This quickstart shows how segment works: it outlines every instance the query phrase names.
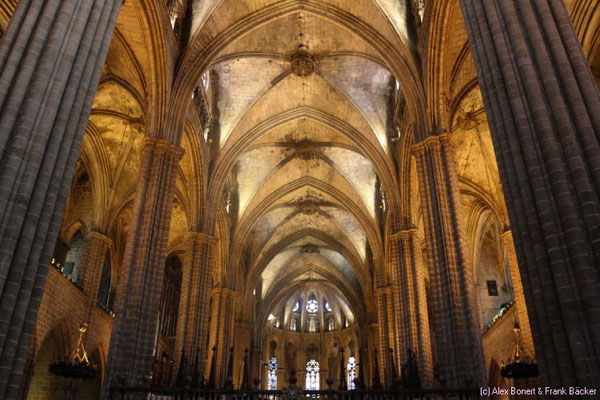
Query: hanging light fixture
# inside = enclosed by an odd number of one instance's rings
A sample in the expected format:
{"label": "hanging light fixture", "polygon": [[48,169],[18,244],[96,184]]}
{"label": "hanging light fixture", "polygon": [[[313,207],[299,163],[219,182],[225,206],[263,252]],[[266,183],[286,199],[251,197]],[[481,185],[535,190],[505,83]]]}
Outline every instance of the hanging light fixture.
{"label": "hanging light fixture", "polygon": [[55,361],[49,366],[49,372],[54,375],[60,376],[73,379],[92,379],[96,376],[97,370],[96,365],[92,365],[89,360],[82,341],[87,330],[87,322],[79,326],[79,338],[72,355],[69,360]]}
{"label": "hanging light fixture", "polygon": [[501,367],[501,376],[510,379],[526,379],[539,376],[538,366],[534,359],[526,353],[522,347],[521,342],[520,325],[516,321],[514,325],[515,343],[515,349],[512,355]]}

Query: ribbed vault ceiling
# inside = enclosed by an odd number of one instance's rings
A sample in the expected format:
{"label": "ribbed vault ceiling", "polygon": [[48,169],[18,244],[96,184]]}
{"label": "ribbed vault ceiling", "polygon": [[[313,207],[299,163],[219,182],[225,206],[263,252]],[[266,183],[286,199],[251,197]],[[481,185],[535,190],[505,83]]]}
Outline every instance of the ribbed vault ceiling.
{"label": "ribbed vault ceiling", "polygon": [[[382,258],[381,217],[387,193],[397,187],[389,137],[398,136],[391,123],[395,98],[401,85],[383,62],[385,58],[360,32],[363,26],[374,28],[388,41],[395,44],[406,42],[406,4],[401,1],[262,1],[238,0],[208,1],[194,2],[193,25],[196,41],[213,36],[230,26],[248,23],[249,29],[221,48],[208,70],[210,90],[214,98],[215,123],[210,133],[218,152],[212,166],[210,189],[225,187],[231,208],[235,211],[232,233],[231,265],[244,265],[246,292],[252,291],[264,305],[261,318],[267,318],[269,312],[308,290],[317,290],[353,317],[363,315],[373,281],[373,265]],[[252,25],[251,20],[264,9],[280,6],[292,10]],[[299,59],[305,60],[308,72],[304,75],[291,67]]]}

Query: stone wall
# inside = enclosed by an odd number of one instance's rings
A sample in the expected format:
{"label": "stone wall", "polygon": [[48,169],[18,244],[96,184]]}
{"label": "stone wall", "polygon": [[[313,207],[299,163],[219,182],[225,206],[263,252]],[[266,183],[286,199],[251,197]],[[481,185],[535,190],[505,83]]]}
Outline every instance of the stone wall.
{"label": "stone wall", "polygon": [[[58,271],[54,268],[50,268],[48,279],[44,292],[36,324],[33,347],[35,357],[33,373],[30,386],[28,399],[55,399],[55,392],[49,386],[62,387],[62,379],[55,379],[46,373],[49,364],[57,358],[70,356],[78,338],[78,328],[84,318],[88,299],[84,293]],[[86,337],[85,346],[91,361],[98,364],[100,379],[104,376],[104,362],[107,353],[113,321],[112,317],[99,307],[95,307],[93,311],[94,315]],[[46,339],[51,340],[50,345],[45,343]],[[88,390],[82,390],[82,394]]]}

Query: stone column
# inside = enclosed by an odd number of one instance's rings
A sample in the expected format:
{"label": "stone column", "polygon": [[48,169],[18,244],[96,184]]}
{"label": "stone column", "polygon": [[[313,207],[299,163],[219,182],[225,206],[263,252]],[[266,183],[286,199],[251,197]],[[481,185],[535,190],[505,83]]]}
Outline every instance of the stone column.
{"label": "stone column", "polygon": [[393,328],[394,324],[394,312],[390,312],[393,308],[392,287],[389,285],[376,288],[376,301],[378,317],[378,333],[379,339],[376,346],[379,356],[378,361],[380,365],[380,376],[381,382],[384,387],[389,387],[393,384],[392,369],[388,352],[394,342]]}
{"label": "stone column", "polygon": [[[243,368],[242,370],[245,354],[245,350],[250,348],[251,343],[252,323],[241,321],[235,321],[234,344],[234,383],[234,387],[241,388],[243,376]],[[251,382],[249,382],[249,387],[251,387]]]}
{"label": "stone column", "polygon": [[600,375],[600,94],[562,1],[546,0],[523,1],[515,0],[460,0],[488,118],[513,232],[523,286],[542,378],[549,385],[600,387]]}
{"label": "stone column", "polygon": [[[253,389],[254,387],[254,379],[261,379],[261,348],[255,342],[250,349],[250,384]],[[260,382],[261,387],[266,387],[263,382]],[[284,361],[278,358],[278,359],[279,364]],[[265,375],[265,379],[268,379],[268,375]],[[252,341],[254,342],[257,340],[255,339]]]}
{"label": "stone column", "polygon": [[181,148],[161,140],[153,138],[147,138],[144,144],[133,215],[126,247],[123,265],[125,274],[118,290],[118,301],[115,321],[113,327],[107,365],[107,375],[104,381],[105,393],[118,379],[128,386],[134,386],[147,383],[151,370],[159,315],[158,310],[163,278],[167,243],[171,218],[173,193],[176,179],[177,165],[183,153]]}
{"label": "stone column", "polygon": [[230,354],[230,348],[237,345],[233,342],[234,330],[234,322],[235,316],[237,295],[232,289],[226,288],[215,288],[213,291],[213,300],[214,304],[211,325],[211,346],[216,346],[215,371],[216,369],[216,384],[218,388],[226,385],[228,364]]}
{"label": "stone column", "polygon": [[421,203],[423,212],[432,296],[434,300],[432,310],[435,323],[436,347],[440,349],[438,357],[438,368],[441,384],[446,387],[479,387],[485,384],[486,376],[476,304],[472,269],[464,240],[462,214],[454,163],[447,135],[432,135],[422,142],[415,145],[413,149],[417,165]]}
{"label": "stone column", "polygon": [[378,347],[379,323],[370,322],[367,327],[367,335],[368,347],[366,356],[367,360],[366,359],[368,368],[365,370],[367,377],[367,381],[366,385],[370,387],[374,384],[375,378],[374,376],[375,370],[373,355],[374,350]]}
{"label": "stone column", "polygon": [[393,313],[396,317],[396,334],[398,339],[394,354],[396,361],[396,366],[398,373],[406,361],[409,350],[415,353],[422,387],[430,389],[433,385],[433,366],[424,276],[418,232],[415,228],[398,232],[389,236],[386,254],[392,261],[394,288],[396,296]]}
{"label": "stone column", "polygon": [[501,239],[506,252],[507,261],[509,265],[509,269],[514,293],[516,311],[521,330],[521,335],[522,343],[530,355],[534,356],[535,352],[532,334],[523,290],[523,286],[519,270],[516,253],[513,240],[512,231],[508,230],[501,235]]}
{"label": "stone column", "polygon": [[3,292],[0,301],[0,397],[10,399],[16,397],[23,372],[49,265],[61,222],[65,201],[101,71],[121,4],[120,0],[95,1],[91,0],[20,0],[0,45],[0,225],[0,283]]}
{"label": "stone column", "polygon": [[86,308],[86,313],[84,323],[92,324],[92,318],[95,307],[103,268],[106,255],[112,241],[108,236],[96,231],[91,231],[85,241],[83,251],[81,265],[83,290],[89,299]]}
{"label": "stone column", "polygon": [[198,372],[201,384],[205,374],[205,361],[211,356],[207,342],[209,331],[211,287],[211,271],[214,262],[215,238],[200,232],[189,232],[185,239],[186,243],[183,264],[183,274],[182,287],[175,347],[175,354],[177,360],[173,370],[178,372],[178,367],[181,360],[182,349],[188,360],[188,365],[195,360],[196,351],[199,349],[198,357],[199,361]]}

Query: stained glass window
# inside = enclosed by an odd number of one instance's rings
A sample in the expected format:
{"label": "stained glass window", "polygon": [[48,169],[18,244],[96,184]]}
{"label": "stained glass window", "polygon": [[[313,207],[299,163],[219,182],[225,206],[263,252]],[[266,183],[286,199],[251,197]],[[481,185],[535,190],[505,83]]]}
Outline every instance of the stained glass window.
{"label": "stained glass window", "polygon": [[356,377],[356,361],[355,357],[351,356],[350,356],[348,360],[347,367],[347,386],[349,390],[353,390],[355,389],[355,385],[354,380]]}
{"label": "stained glass window", "polygon": [[299,302],[296,302],[296,303],[292,309],[292,312],[298,312],[300,308],[300,306]]}
{"label": "stained glass window", "polygon": [[316,360],[312,359],[307,362],[306,369],[306,386],[305,384],[307,390],[319,390],[320,376],[320,369],[319,364]]}
{"label": "stained glass window", "polygon": [[205,90],[208,90],[210,83],[209,78],[208,71],[207,71],[203,73],[202,78],[202,83]]}
{"label": "stained glass window", "polygon": [[308,313],[314,314],[318,312],[318,304],[317,300],[313,297],[311,297],[307,302],[306,308]]}
{"label": "stained glass window", "polygon": [[276,357],[272,357],[269,362],[268,383],[268,389],[271,390],[276,390],[277,388],[277,361]]}
{"label": "stained glass window", "polygon": [[325,310],[328,312],[332,312],[332,310],[330,304],[327,302],[325,302]]}

